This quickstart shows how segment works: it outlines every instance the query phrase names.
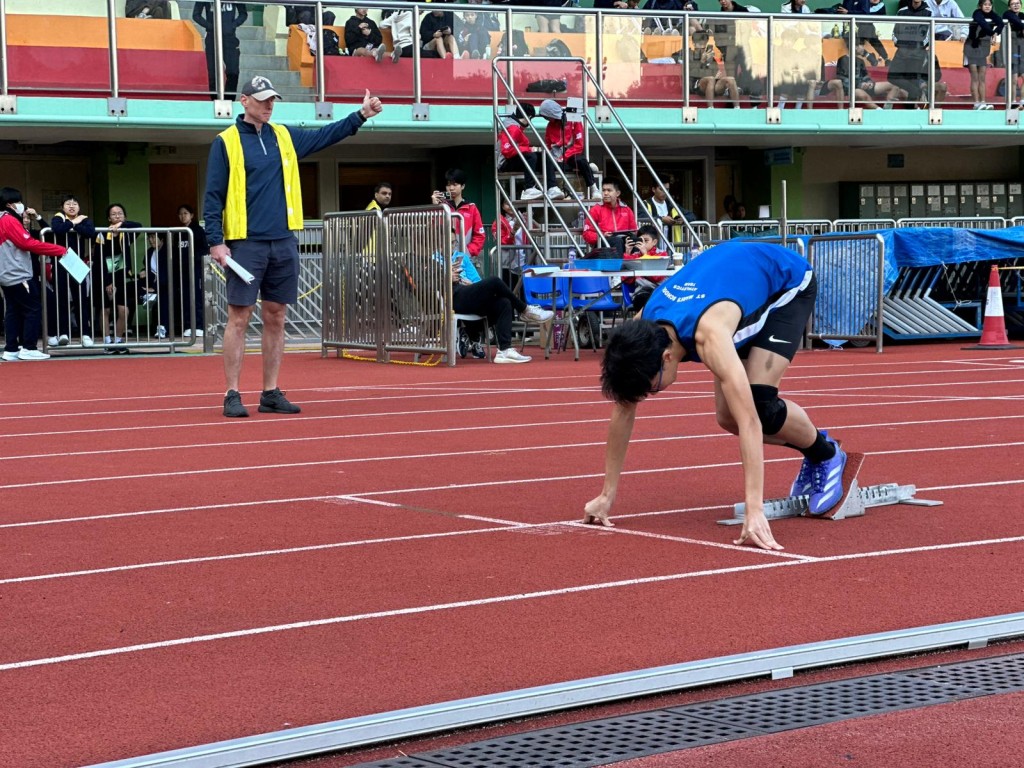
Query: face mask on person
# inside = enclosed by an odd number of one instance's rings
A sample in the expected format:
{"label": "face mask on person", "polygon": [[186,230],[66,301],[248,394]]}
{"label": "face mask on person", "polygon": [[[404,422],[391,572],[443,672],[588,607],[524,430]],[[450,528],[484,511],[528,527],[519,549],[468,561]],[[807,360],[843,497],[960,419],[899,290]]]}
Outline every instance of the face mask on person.
{"label": "face mask on person", "polygon": [[13,208],[14,212],[19,216],[21,216],[24,214],[25,208],[24,204],[22,202],[14,203]]}

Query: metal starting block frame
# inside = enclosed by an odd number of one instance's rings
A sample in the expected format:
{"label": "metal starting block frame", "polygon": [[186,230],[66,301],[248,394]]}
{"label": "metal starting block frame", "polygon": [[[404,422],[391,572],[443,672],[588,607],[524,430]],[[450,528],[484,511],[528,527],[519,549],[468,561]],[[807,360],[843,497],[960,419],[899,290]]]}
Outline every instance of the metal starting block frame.
{"label": "metal starting block frame", "polygon": [[[764,505],[765,516],[769,520],[801,516],[809,516],[838,520],[865,515],[866,508],[900,504],[927,506],[939,506],[944,502],[916,498],[916,486],[891,483],[860,488],[856,478],[864,459],[863,455],[850,453],[848,457],[847,466],[844,476],[844,485],[848,490],[838,505],[822,515],[810,515],[808,511],[809,496],[804,495],[766,501]],[[738,525],[745,521],[745,503],[739,503],[734,506],[734,518],[717,521],[724,525]]]}

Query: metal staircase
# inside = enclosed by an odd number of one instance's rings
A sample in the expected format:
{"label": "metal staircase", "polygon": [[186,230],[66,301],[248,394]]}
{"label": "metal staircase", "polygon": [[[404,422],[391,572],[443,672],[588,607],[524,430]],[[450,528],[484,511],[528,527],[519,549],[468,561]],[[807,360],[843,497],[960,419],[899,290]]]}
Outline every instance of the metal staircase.
{"label": "metal staircase", "polygon": [[[653,223],[661,232],[662,224],[654,219],[640,203],[641,197],[637,188],[638,170],[644,169],[657,185],[663,182],[610,100],[603,92],[588,64],[581,57],[497,57],[492,60],[492,100],[495,135],[498,139],[509,134],[501,120],[521,107],[524,98],[516,94],[512,84],[512,71],[517,65],[560,64],[565,66],[568,82],[580,82],[579,95],[563,93],[562,98],[567,97],[567,108],[576,110],[568,119],[585,123],[585,155],[593,161],[591,136],[596,139],[618,176],[624,198],[632,199],[638,225]],[[608,239],[598,229],[588,210],[600,201],[586,200],[586,191],[580,192],[546,147],[542,133],[531,123],[525,130],[536,151],[544,153],[556,168],[558,179],[539,178],[524,161],[525,173],[502,173],[497,169],[498,155],[495,156],[495,189],[496,211],[501,211],[503,202],[510,202],[524,235],[524,244],[514,248],[527,250],[526,264],[559,264],[567,262],[571,251],[582,253],[589,249],[582,239],[582,229],[586,219],[598,233],[599,246],[609,247]],[[605,139],[601,125],[625,137],[631,158],[628,170],[622,165]],[[565,193],[565,199],[552,201],[544,197],[528,201],[519,200],[521,190],[535,185],[544,190],[559,184]],[[689,222],[684,222],[686,246],[702,248],[704,243]],[[683,210],[669,194],[668,203],[677,210]],[[538,94],[539,98],[559,98],[556,94]]]}

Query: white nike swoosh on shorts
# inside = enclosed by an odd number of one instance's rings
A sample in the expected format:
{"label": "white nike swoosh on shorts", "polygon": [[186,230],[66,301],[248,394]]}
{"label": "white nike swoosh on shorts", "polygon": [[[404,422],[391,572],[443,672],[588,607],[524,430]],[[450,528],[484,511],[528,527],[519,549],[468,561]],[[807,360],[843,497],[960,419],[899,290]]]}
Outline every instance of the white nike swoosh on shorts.
{"label": "white nike swoosh on shorts", "polygon": [[769,336],[769,341],[775,343],[790,344],[791,342],[789,341],[775,338],[773,334]]}

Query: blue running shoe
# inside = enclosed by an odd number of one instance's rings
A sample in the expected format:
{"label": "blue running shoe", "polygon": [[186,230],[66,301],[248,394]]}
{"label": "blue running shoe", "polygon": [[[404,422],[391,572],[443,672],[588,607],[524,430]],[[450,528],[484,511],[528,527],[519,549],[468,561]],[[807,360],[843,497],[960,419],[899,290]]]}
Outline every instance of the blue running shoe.
{"label": "blue running shoe", "polygon": [[808,510],[811,515],[819,516],[829,511],[842,499],[844,493],[842,479],[845,468],[847,457],[840,447],[832,439],[828,440],[836,446],[836,452],[833,458],[827,461],[813,465],[812,473],[813,488],[809,497]]}
{"label": "blue running shoe", "polygon": [[794,497],[808,495],[813,491],[813,463],[805,457],[802,462],[799,474],[793,482],[789,496]]}
{"label": "blue running shoe", "polygon": [[[805,457],[803,461],[798,475],[791,486],[790,496],[793,497],[808,495],[813,491],[813,463]],[[823,429],[821,433],[826,440],[829,434]]]}

